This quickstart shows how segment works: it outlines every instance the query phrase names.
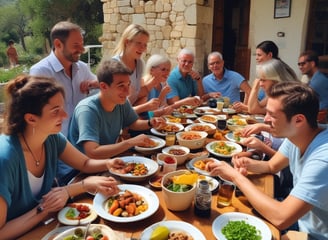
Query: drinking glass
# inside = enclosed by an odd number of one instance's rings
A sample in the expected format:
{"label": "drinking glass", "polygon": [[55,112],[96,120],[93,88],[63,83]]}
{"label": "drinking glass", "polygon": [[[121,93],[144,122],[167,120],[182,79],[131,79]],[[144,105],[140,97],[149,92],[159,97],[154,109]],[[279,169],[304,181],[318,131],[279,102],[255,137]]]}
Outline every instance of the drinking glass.
{"label": "drinking glass", "polygon": [[227,181],[223,181],[219,186],[219,188],[217,198],[217,207],[223,207],[230,206],[232,201],[233,194],[235,189],[235,185],[231,182]]}
{"label": "drinking glass", "polygon": [[217,122],[217,128],[221,130],[222,131],[226,129],[227,122],[226,119],[218,119]]}

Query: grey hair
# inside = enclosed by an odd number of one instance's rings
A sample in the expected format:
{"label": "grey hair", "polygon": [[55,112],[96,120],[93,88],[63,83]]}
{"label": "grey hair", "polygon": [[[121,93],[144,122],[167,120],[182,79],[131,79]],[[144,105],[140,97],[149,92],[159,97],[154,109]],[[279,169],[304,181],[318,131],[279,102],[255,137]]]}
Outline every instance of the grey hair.
{"label": "grey hair", "polygon": [[215,52],[211,52],[208,56],[207,60],[209,63],[209,59],[213,56],[218,57],[222,60],[223,60],[223,57],[221,53],[217,51],[213,51]]}
{"label": "grey hair", "polygon": [[184,48],[179,52],[178,57],[179,58],[183,55],[192,55],[193,59],[195,56],[194,52],[189,49],[185,48]]}
{"label": "grey hair", "polygon": [[276,59],[272,59],[270,60],[265,62],[261,64],[256,65],[256,77],[259,78],[270,80],[278,82],[297,81],[299,81],[299,79],[295,78],[286,68],[284,63],[280,60]]}
{"label": "grey hair", "polygon": [[144,75],[148,75],[153,67],[156,67],[160,65],[160,64],[167,63],[171,63],[168,57],[158,54],[154,54],[148,59],[146,64],[145,67]]}

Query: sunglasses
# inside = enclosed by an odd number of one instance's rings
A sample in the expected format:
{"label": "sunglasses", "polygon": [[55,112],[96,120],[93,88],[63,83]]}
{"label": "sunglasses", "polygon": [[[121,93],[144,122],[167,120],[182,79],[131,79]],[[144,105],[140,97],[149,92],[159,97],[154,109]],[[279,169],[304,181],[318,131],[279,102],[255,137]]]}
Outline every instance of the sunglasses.
{"label": "sunglasses", "polygon": [[303,66],[309,61],[304,61],[302,62],[298,62],[297,65],[302,67]]}

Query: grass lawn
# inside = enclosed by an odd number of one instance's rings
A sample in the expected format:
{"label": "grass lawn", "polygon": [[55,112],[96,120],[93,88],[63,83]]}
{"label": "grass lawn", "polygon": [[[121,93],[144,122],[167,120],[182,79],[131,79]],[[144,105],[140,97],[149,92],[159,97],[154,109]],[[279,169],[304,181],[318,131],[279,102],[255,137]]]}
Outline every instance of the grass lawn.
{"label": "grass lawn", "polygon": [[22,73],[27,70],[28,72],[28,68],[24,65],[20,65],[22,66],[18,66],[12,69],[10,69],[0,68],[0,83],[5,83],[14,78],[18,75]]}

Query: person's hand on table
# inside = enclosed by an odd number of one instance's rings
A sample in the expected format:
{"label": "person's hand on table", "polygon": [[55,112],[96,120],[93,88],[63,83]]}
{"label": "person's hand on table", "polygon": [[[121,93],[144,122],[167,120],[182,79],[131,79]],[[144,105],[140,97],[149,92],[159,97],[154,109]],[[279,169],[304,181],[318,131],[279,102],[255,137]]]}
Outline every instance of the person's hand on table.
{"label": "person's hand on table", "polygon": [[265,131],[269,132],[270,130],[270,125],[263,123],[256,123],[254,124],[250,124],[248,125],[244,128],[241,131],[243,137],[247,137],[251,135],[252,134],[257,134],[261,132],[261,131]]}
{"label": "person's hand on table", "polygon": [[122,159],[118,158],[112,158],[114,159],[110,159],[108,160],[106,166],[107,164],[107,169],[110,170],[112,168],[123,168],[125,165],[124,161]]}
{"label": "person's hand on table", "polygon": [[235,111],[239,113],[242,112],[248,112],[248,106],[243,103],[238,101],[239,102],[234,102],[232,106],[232,107]]}
{"label": "person's hand on table", "polygon": [[121,190],[117,187],[118,183],[113,177],[99,176],[90,176],[86,178],[85,177],[83,186],[85,191],[87,192],[91,192],[95,193],[99,192],[105,196],[111,196],[117,194]]}
{"label": "person's hand on table", "polygon": [[203,102],[199,96],[192,96],[194,97],[189,97],[182,99],[181,104],[186,105],[196,106],[200,106],[202,103]]}
{"label": "person's hand on table", "polygon": [[61,210],[66,204],[66,203],[69,198],[69,196],[65,187],[54,187],[46,194],[42,196],[42,200],[41,201],[40,206],[43,212],[50,213],[57,212]]}
{"label": "person's hand on table", "polygon": [[174,110],[174,109],[173,107],[169,105],[170,106],[166,106],[158,110],[158,111],[160,114],[160,116],[170,115]]}
{"label": "person's hand on table", "polygon": [[153,117],[155,118],[151,118],[150,121],[151,126],[156,129],[160,128],[164,126],[165,126],[166,122],[166,120],[164,118],[160,117]]}
{"label": "person's hand on table", "polygon": [[235,169],[239,172],[245,176],[247,176],[248,172],[248,166],[253,160],[247,156],[246,155],[244,156],[240,154],[236,154],[232,156],[232,161],[231,161]]}
{"label": "person's hand on table", "polygon": [[144,134],[140,134],[135,137],[133,137],[125,141],[128,141],[130,145],[135,146],[139,146],[141,147],[146,146],[150,146],[153,141],[146,135]]}
{"label": "person's hand on table", "polygon": [[234,175],[239,173],[231,166],[231,165],[224,161],[219,161],[221,162],[208,162],[205,167],[206,171],[210,172],[210,175],[213,176],[218,176],[228,181],[232,181]]}
{"label": "person's hand on table", "polygon": [[249,148],[254,149],[261,151],[262,151],[263,145],[264,144],[261,140],[256,137],[251,136],[251,137],[244,138],[241,142],[243,145]]}

